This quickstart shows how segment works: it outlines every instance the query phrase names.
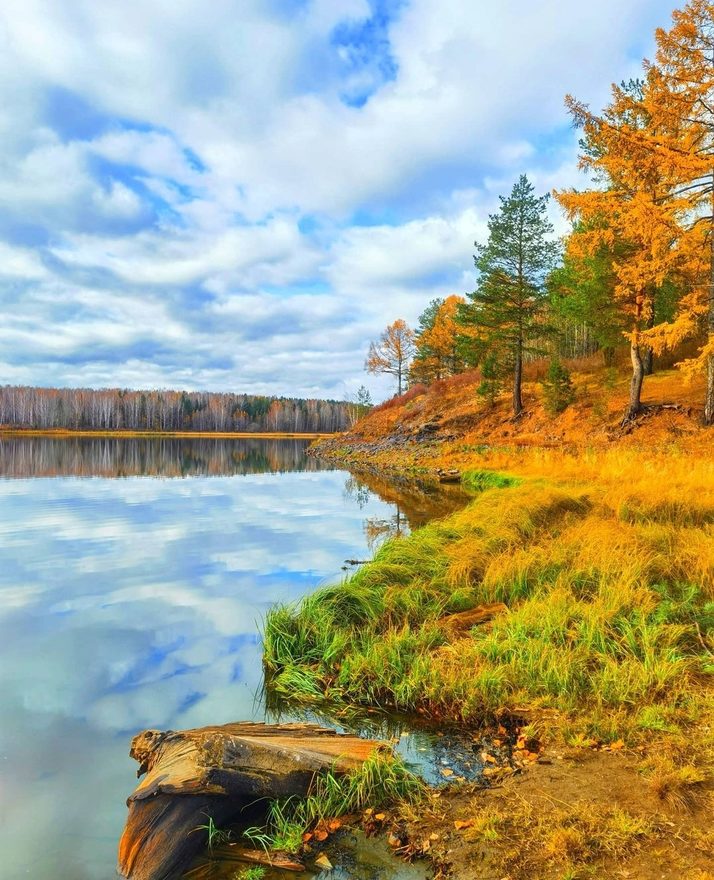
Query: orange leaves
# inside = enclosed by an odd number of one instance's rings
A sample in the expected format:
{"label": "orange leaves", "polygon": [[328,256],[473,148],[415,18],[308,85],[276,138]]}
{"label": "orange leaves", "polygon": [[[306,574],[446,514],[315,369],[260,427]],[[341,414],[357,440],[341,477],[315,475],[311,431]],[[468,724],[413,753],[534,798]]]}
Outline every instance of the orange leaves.
{"label": "orange leaves", "polygon": [[434,301],[421,320],[429,313],[429,320],[415,339],[415,357],[412,367],[412,375],[415,380],[428,382],[447,377],[461,370],[463,365],[457,353],[457,337],[464,329],[455,321],[459,308],[465,301],[463,297],[456,295],[451,295],[442,302]]}

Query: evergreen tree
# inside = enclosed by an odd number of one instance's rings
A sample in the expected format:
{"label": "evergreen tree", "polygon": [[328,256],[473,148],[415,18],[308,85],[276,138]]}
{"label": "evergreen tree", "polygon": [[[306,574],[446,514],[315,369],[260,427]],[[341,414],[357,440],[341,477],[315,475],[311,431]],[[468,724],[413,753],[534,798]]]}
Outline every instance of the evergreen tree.
{"label": "evergreen tree", "polygon": [[536,343],[546,332],[542,317],[547,300],[546,277],[557,261],[558,245],[548,238],[554,231],[546,215],[547,194],[538,198],[526,176],[522,174],[508,198],[502,196],[500,211],[490,216],[488,221],[489,237],[485,245],[476,244],[475,264],[479,274],[477,289],[468,298],[472,301],[460,309],[460,317],[475,345],[498,358],[501,366],[513,372],[513,413],[515,418],[523,411],[522,392],[522,375],[524,355],[537,352]]}
{"label": "evergreen tree", "polygon": [[502,378],[499,374],[498,366],[495,355],[491,353],[484,358],[481,367],[481,381],[477,389],[477,394],[484,399],[489,407],[493,407],[495,403],[496,398],[501,390]]}
{"label": "evergreen tree", "polygon": [[569,371],[556,357],[550,361],[546,376],[542,382],[544,397],[544,405],[547,412],[553,416],[563,412],[575,400],[575,392]]}

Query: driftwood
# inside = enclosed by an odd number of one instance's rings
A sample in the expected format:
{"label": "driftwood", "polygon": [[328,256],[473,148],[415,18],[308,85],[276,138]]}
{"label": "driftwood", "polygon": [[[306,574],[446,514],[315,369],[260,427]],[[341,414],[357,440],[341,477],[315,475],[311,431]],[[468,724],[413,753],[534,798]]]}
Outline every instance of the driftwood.
{"label": "driftwood", "polygon": [[380,745],[376,742],[346,735],[313,725],[294,724],[274,725],[237,723],[177,732],[144,731],[132,739],[130,755],[140,763],[138,776],[146,775],[128,800],[129,814],[119,846],[118,869],[121,876],[135,880],[169,880],[180,875],[207,843],[206,825],[210,816],[217,827],[236,821],[245,806],[259,799],[306,795],[316,773],[328,769],[340,774],[356,768]]}
{"label": "driftwood", "polygon": [[459,637],[464,635],[473,627],[490,621],[499,615],[508,612],[508,607],[499,601],[480,605],[466,611],[448,615],[442,618],[439,622],[452,637]]}
{"label": "driftwood", "polygon": [[[262,849],[258,850],[242,847],[236,843],[225,843],[213,848],[211,858],[219,862],[235,862],[243,864],[259,865],[293,873],[303,873],[306,869],[304,863],[286,853],[278,852]],[[204,862],[183,876],[185,880],[198,880],[205,875],[210,876],[210,866],[209,862]]]}

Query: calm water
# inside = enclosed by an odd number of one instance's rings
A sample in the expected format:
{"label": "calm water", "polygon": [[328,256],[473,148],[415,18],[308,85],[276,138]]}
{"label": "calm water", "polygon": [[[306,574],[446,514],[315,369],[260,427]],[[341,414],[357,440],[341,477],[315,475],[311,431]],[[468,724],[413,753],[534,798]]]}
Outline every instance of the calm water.
{"label": "calm water", "polygon": [[18,440],[0,440],[0,855],[1,880],[32,876],[33,880],[102,880],[113,877],[117,842],[126,814],[125,799],[136,783],[136,764],[127,757],[130,736],[144,727],[174,729],[264,717],[257,696],[262,676],[256,623],[273,601],[297,599],[324,581],[338,579],[345,559],[364,559],[381,537],[429,518],[442,503],[408,489],[365,484],[305,456],[303,441]]}

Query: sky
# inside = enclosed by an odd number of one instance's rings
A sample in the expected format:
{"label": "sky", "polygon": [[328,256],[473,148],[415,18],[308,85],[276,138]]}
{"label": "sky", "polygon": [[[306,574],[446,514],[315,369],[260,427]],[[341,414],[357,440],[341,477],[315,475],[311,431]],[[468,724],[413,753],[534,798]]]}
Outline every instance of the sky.
{"label": "sky", "polygon": [[[528,174],[539,193],[585,183],[577,171],[577,140],[562,102],[568,92],[598,108],[606,102],[611,82],[638,75],[643,57],[652,54],[654,28],[669,25],[673,0],[603,0],[585,5],[564,0],[22,0],[2,0],[0,15],[0,384],[182,389],[344,398],[365,383],[376,400],[394,391],[387,380],[366,376],[363,367],[369,343],[397,316],[413,324],[431,299],[474,289],[473,242],[485,238],[488,215],[522,172]],[[558,232],[566,230],[555,204],[551,212]]]}

